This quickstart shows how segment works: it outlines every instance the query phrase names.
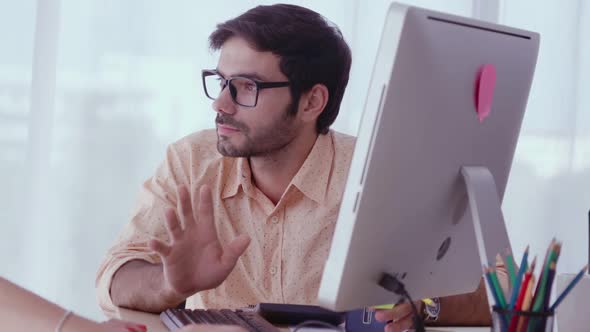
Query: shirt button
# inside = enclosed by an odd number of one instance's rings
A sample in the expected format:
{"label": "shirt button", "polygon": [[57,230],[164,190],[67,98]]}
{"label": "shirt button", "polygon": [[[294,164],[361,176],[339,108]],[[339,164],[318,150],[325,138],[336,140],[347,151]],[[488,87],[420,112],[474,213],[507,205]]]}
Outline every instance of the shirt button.
{"label": "shirt button", "polygon": [[273,216],[271,219],[271,221],[273,224],[277,224],[279,222],[279,218],[277,216]]}
{"label": "shirt button", "polygon": [[275,275],[277,272],[277,268],[275,267],[271,267],[270,270],[271,275]]}

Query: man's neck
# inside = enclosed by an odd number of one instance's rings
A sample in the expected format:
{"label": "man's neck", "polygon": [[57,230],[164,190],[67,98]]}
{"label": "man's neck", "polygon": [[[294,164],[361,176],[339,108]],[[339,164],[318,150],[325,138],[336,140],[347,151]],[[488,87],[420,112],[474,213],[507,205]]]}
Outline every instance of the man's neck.
{"label": "man's neck", "polygon": [[292,180],[305,161],[313,147],[318,136],[314,130],[312,133],[303,133],[296,138],[286,147],[272,154],[261,157],[251,157],[249,160],[252,173],[252,178],[256,186],[276,205]]}

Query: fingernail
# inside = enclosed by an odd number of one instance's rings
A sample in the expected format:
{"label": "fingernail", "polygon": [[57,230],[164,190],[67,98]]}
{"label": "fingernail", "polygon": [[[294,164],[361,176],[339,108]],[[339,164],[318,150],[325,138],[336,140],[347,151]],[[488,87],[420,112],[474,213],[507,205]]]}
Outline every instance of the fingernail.
{"label": "fingernail", "polygon": [[382,313],[378,311],[376,311],[374,316],[376,320],[380,321],[384,321],[385,319]]}
{"label": "fingernail", "polygon": [[139,324],[138,327],[143,331],[147,331],[147,326],[145,325]]}

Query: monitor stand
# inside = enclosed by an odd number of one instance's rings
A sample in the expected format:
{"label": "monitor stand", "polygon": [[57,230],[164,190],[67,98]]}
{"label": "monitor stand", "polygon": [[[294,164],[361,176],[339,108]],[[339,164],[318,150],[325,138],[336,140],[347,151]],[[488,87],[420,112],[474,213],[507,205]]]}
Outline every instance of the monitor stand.
{"label": "monitor stand", "polygon": [[[496,259],[497,255],[508,250],[512,252],[498,194],[493,176],[489,170],[485,167],[479,167],[471,166],[469,167],[462,167],[461,172],[465,182],[471,215],[477,242],[480,260],[482,265],[492,266],[496,266]],[[493,299],[491,291],[487,283],[483,283],[486,285],[487,297],[491,312],[493,303]]]}
{"label": "monitor stand", "polygon": [[[511,249],[502,211],[501,210],[501,205],[495,182],[492,173],[485,167],[465,166],[461,168],[461,172],[465,185],[471,219],[473,223],[480,260],[482,265],[491,266],[496,266],[496,259],[497,255]],[[404,284],[394,276],[384,272],[378,284],[387,290],[407,299],[409,299],[409,295],[405,292]],[[493,303],[492,302],[493,297],[490,289],[485,282],[488,301],[491,313]]]}

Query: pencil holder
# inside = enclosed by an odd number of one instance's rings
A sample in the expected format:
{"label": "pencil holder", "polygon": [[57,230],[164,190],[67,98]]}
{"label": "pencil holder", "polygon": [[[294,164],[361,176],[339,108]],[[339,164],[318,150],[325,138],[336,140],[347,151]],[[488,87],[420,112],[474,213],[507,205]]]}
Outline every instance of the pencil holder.
{"label": "pencil holder", "polygon": [[492,313],[492,326],[491,331],[496,332],[552,332],[554,324],[554,312],[550,311],[538,312],[523,311],[509,310],[494,306]]}

